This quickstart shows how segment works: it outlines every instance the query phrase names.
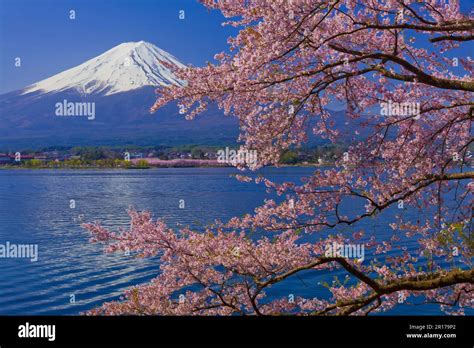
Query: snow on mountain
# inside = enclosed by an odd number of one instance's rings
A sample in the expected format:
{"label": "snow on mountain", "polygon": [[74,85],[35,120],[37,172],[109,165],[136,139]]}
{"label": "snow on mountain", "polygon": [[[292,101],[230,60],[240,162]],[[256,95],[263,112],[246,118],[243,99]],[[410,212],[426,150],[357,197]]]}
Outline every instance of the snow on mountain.
{"label": "snow on mountain", "polygon": [[[148,145],[209,144],[231,144],[238,136],[238,119],[224,116],[216,105],[211,105],[205,114],[192,122],[188,121],[180,114],[176,103],[171,103],[150,115],[150,108],[156,101],[155,87],[162,86],[179,85],[185,83],[176,78],[172,72],[173,67],[185,67],[175,57],[151,44],[141,41],[121,44],[98,56],[78,66],[21,89],[0,95],[0,150],[5,149],[15,152],[19,147],[40,148],[47,146],[64,146],[123,145],[127,144]],[[94,117],[58,117],[57,105],[67,102],[77,105],[87,103],[87,107],[94,105]]]}
{"label": "snow on mountain", "polygon": [[62,91],[74,89],[83,94],[96,94],[109,95],[134,90],[146,86],[168,86],[172,84],[182,84],[183,81],[178,80],[164,63],[181,68],[185,66],[169,53],[150,43],[140,41],[123,43],[84,63],[29,86],[23,90],[22,95],[34,92],[45,93]]}

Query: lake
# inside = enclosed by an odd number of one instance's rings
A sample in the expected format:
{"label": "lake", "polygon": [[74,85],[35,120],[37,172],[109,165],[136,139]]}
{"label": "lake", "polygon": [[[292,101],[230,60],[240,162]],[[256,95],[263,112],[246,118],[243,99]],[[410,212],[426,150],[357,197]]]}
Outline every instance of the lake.
{"label": "lake", "polygon": [[[149,281],[156,276],[158,269],[156,259],[137,260],[130,256],[103,254],[101,245],[88,243],[89,234],[79,226],[81,222],[98,220],[110,227],[128,226],[129,219],[126,210],[130,205],[139,210],[150,210],[155,218],[162,217],[171,226],[178,223],[198,227],[217,219],[225,220],[251,212],[267,198],[272,196],[266,193],[263,185],[239,182],[230,176],[239,172],[233,168],[165,168],[145,170],[0,170],[0,243],[38,244],[38,262],[32,262],[28,259],[0,258],[0,315],[74,315],[97,306],[104,302],[116,299],[128,287]],[[318,282],[333,279],[325,275],[316,276],[312,273],[296,277],[283,285],[275,286],[268,292],[270,296],[327,296],[327,292]],[[315,168],[286,167],[282,168],[265,168],[260,172],[277,181],[297,180],[312,173]],[[366,220],[359,227],[378,234],[381,239],[392,231],[386,227],[395,214],[392,208],[378,219]],[[403,304],[386,314],[440,314],[438,306],[430,305],[420,307],[407,304]],[[411,241],[406,243],[409,250],[417,246]],[[180,200],[184,200],[185,208],[180,208]],[[75,201],[75,208],[70,207],[71,200]]]}

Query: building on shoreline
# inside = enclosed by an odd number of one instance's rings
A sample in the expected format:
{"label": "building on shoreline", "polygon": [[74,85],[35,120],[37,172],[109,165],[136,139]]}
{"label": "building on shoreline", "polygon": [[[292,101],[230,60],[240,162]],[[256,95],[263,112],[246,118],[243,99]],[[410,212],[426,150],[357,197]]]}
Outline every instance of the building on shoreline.
{"label": "building on shoreline", "polygon": [[18,158],[16,154],[10,154],[0,153],[0,165],[8,165],[17,164],[23,161],[27,161],[35,159],[37,159],[41,161],[46,161],[47,157],[41,154],[37,155],[31,155],[21,154]]}

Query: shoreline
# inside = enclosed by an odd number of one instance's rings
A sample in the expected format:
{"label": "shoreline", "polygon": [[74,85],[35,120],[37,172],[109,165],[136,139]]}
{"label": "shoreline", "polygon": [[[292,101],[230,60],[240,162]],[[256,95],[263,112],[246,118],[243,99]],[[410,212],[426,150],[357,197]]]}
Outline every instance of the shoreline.
{"label": "shoreline", "polygon": [[[73,170],[101,170],[105,169],[110,170],[152,170],[156,169],[177,168],[236,168],[235,166],[227,165],[186,165],[188,166],[179,165],[175,166],[170,165],[166,166],[154,166],[140,167],[136,166],[126,167],[110,167],[88,166],[84,166],[74,167],[70,166],[58,167],[49,167],[45,166],[37,167],[15,166],[0,166],[0,171],[5,170]],[[292,167],[301,168],[312,168],[327,167],[333,165],[328,163],[329,164],[286,164],[266,166],[264,167],[281,168],[288,168]]]}
{"label": "shoreline", "polygon": [[[135,158],[116,166],[110,165],[98,165],[94,163],[86,164],[79,164],[73,165],[62,162],[54,162],[42,163],[34,165],[28,165],[28,161],[24,164],[8,165],[0,165],[0,170],[6,170],[10,169],[17,170],[43,170],[47,169],[56,170],[61,170],[65,169],[70,170],[96,170],[105,169],[128,170],[142,170],[164,168],[234,168],[236,167],[228,163],[223,163],[216,160],[192,159],[181,159],[163,160],[156,158]],[[302,163],[273,165],[267,167],[324,167],[334,165],[333,163],[326,163],[300,162]]]}
{"label": "shoreline", "polygon": [[[153,170],[157,169],[178,168],[237,168],[233,166],[222,165],[217,166],[160,166],[138,167],[94,167],[90,166],[86,167],[32,167],[10,166],[0,166],[0,171],[5,170],[67,170],[105,170],[103,169],[112,170]],[[329,164],[322,165],[318,164],[311,165],[305,164],[291,164],[293,165],[283,164],[285,165],[274,166],[276,165],[268,166],[263,167],[278,168],[288,168],[292,167],[299,168],[313,168],[326,167],[331,165]]]}

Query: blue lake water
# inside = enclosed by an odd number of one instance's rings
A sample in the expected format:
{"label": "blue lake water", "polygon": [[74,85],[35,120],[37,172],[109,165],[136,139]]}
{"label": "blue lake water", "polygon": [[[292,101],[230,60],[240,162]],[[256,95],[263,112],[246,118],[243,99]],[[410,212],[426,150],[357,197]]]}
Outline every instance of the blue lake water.
{"label": "blue lake water", "polygon": [[[144,170],[0,170],[0,243],[39,244],[39,257],[37,263],[26,259],[0,258],[0,315],[73,315],[95,307],[106,301],[116,299],[128,287],[149,281],[157,275],[158,267],[156,259],[139,260],[122,255],[103,254],[101,245],[88,243],[89,234],[79,226],[81,222],[98,220],[111,227],[128,226],[129,219],[126,210],[130,205],[139,210],[150,210],[155,218],[162,217],[170,226],[177,223],[194,226],[201,226],[216,219],[226,220],[231,217],[251,212],[271,195],[267,194],[263,186],[250,183],[242,183],[229,176],[238,171],[231,168],[171,168]],[[266,293],[272,296],[327,296],[327,291],[317,282],[333,279],[324,275],[315,276],[313,271],[294,278],[282,285],[276,286]],[[311,173],[313,168],[266,168],[261,172],[276,181],[296,180]],[[396,213],[388,211],[385,217],[365,221],[361,226],[382,238],[392,231],[386,226]],[[402,304],[387,314],[440,314],[438,307],[433,305],[417,306]],[[76,208],[70,209],[70,199],[76,200]],[[185,210],[179,207],[179,200],[185,200]],[[413,241],[406,244],[411,249],[417,247]],[[70,302],[72,294],[75,298],[75,303]]]}

